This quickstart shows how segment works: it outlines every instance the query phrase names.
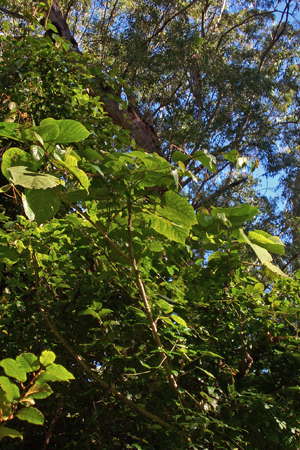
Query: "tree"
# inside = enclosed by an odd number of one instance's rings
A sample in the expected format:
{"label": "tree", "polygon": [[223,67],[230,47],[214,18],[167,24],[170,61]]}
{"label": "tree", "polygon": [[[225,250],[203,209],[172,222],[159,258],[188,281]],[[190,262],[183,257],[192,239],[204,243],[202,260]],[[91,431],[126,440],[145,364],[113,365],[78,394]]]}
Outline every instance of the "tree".
{"label": "tree", "polygon": [[[38,353],[51,348],[76,380],[58,386],[43,408],[47,426],[32,430],[24,428],[24,444],[6,437],[5,448],[140,448],[144,449],[227,448],[298,448],[300,428],[297,422],[299,361],[298,334],[299,273],[288,276],[277,265],[292,269],[282,241],[257,225],[258,203],[269,220],[268,202],[253,190],[252,181],[258,161],[277,171],[278,144],[289,143],[293,159],[296,140],[292,133],[298,93],[293,45],[298,38],[293,21],[295,6],[290,0],[283,6],[258,1],[255,9],[242,2],[236,6],[222,2],[138,2],[56,2],[44,3],[16,1],[0,8],[7,15],[2,24],[1,49],[3,62],[0,74],[3,96],[0,132],[3,148],[1,167],[4,180],[1,190],[6,209],[1,216],[2,225],[0,251],[2,259],[1,336],[4,360],[25,352]],[[285,104],[277,99],[285,92]]]}

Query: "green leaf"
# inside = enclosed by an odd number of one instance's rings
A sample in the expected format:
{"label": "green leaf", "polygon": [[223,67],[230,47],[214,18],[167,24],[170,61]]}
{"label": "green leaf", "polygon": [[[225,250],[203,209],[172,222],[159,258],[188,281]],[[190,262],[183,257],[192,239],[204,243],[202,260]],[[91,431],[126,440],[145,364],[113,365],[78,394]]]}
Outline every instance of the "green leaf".
{"label": "green leaf", "polygon": [[194,154],[193,155],[193,159],[199,160],[204,167],[213,172],[217,171],[216,170],[216,157],[210,154],[206,151],[198,151]]}
{"label": "green leaf", "polygon": [[172,314],[171,316],[172,320],[181,325],[185,327],[189,327],[188,326],[185,320],[176,314]]}
{"label": "green leaf", "polygon": [[33,129],[42,139],[44,143],[51,142],[52,142],[56,143],[58,137],[60,133],[60,130],[56,120],[52,119],[46,119],[42,121],[38,127],[34,127]]}
{"label": "green leaf", "polygon": [[235,164],[239,156],[239,154],[237,150],[231,150],[223,155],[225,160],[227,160],[232,163]]}
{"label": "green leaf", "polygon": [[174,308],[173,306],[166,301],[162,299],[161,299],[157,301],[156,302],[156,303],[162,311],[166,314],[168,314],[172,312]]}
{"label": "green leaf", "polygon": [[3,137],[7,139],[11,139],[13,140],[20,141],[20,137],[18,132],[19,128],[19,124],[18,123],[0,122],[0,137]]}
{"label": "green leaf", "polygon": [[215,376],[210,372],[204,369],[199,367],[200,370],[208,376],[215,379]]}
{"label": "green leaf", "polygon": [[172,153],[172,160],[174,160],[176,162],[180,161],[185,162],[191,158],[187,153],[186,155],[183,151],[179,151],[177,150]]}
{"label": "green leaf", "polygon": [[19,399],[20,395],[20,392],[18,386],[12,382],[9,378],[4,376],[0,376],[0,386],[3,391],[4,391],[6,398],[8,402],[12,402],[15,400]]}
{"label": "green leaf", "polygon": [[27,380],[26,372],[22,366],[15,360],[11,358],[6,358],[0,361],[0,365],[4,370],[5,374],[18,380],[19,381],[23,382]]}
{"label": "green leaf", "polygon": [[33,386],[32,385],[26,393],[26,397],[29,397],[35,399],[44,399],[50,396],[53,392],[52,388],[46,383],[42,383],[36,382]]}
{"label": "green leaf", "polygon": [[74,379],[74,376],[66,369],[62,366],[57,364],[50,364],[46,369],[38,378],[39,383],[43,382],[56,381],[66,381]]}
{"label": "green leaf", "polygon": [[42,136],[45,142],[51,142],[59,144],[67,144],[75,142],[80,142],[86,139],[91,133],[79,122],[74,120],[65,119],[67,120],[56,120],[52,118],[47,118],[42,121],[39,126],[35,128],[38,133]]}
{"label": "green leaf", "polygon": [[20,419],[36,425],[43,425],[44,421],[44,417],[41,411],[34,407],[30,406],[31,407],[25,407],[21,409],[17,412],[16,417]]}
{"label": "green leaf", "polygon": [[223,357],[215,353],[210,351],[200,350],[200,353],[205,356],[210,357],[222,359],[224,359]]}
{"label": "green leaf", "polygon": [[56,27],[51,23],[48,22],[47,25],[46,29],[49,30],[54,31],[52,32],[58,33],[58,31]]}
{"label": "green leaf", "polygon": [[12,180],[14,184],[22,186],[29,189],[46,189],[55,187],[63,183],[62,181],[52,175],[40,173],[36,173],[29,171],[26,167],[22,166],[16,166],[18,167],[13,167],[7,170],[10,172]]}
{"label": "green leaf", "polygon": [[273,253],[279,254],[280,255],[284,255],[285,251],[284,245],[281,240],[277,236],[273,236],[266,232],[261,230],[253,230],[248,233],[248,236],[251,241],[255,243]]}
{"label": "green leaf", "polygon": [[257,257],[264,266],[269,270],[276,275],[279,275],[285,277],[289,277],[283,272],[282,272],[280,268],[276,266],[272,263],[272,257],[270,253],[264,248],[252,243],[246,235],[242,229],[239,230],[240,236],[240,240],[243,242],[247,243],[252,249],[255,253]]}
{"label": "green leaf", "polygon": [[229,220],[233,226],[240,226],[246,222],[254,218],[259,212],[258,208],[251,205],[246,204],[242,204],[237,206],[225,208],[217,207],[212,207],[212,216],[216,217],[220,214],[224,214]]}
{"label": "green leaf", "polygon": [[1,261],[6,264],[15,264],[19,258],[19,255],[16,249],[12,248],[7,245],[0,245],[0,261]]}
{"label": "green leaf", "polygon": [[193,207],[188,202],[186,198],[180,196],[174,192],[169,191],[164,194],[164,207],[158,206],[154,214],[150,214],[150,219],[151,227],[156,231],[171,240],[184,244],[186,239],[188,236],[192,225],[196,224],[197,222]]}
{"label": "green leaf", "polygon": [[72,154],[67,154],[64,160],[60,160],[56,163],[64,167],[77,178],[80,183],[84,188],[84,189],[88,190],[90,183],[90,181],[88,177],[85,172],[77,167],[78,161],[78,157],[77,157]]}
{"label": "green leaf", "polygon": [[276,275],[278,275],[282,277],[288,278],[288,275],[283,272],[280,268],[272,263],[267,261],[267,262],[264,263],[264,266],[270,271]]}
{"label": "green leaf", "polygon": [[34,220],[39,224],[44,223],[48,220],[54,217],[58,211],[60,207],[61,203],[60,199],[56,190],[52,189],[39,189],[37,190],[29,190],[24,194],[22,194],[22,201],[25,213],[29,220],[33,221]]}
{"label": "green leaf", "polygon": [[17,166],[24,166],[33,171],[38,169],[40,165],[39,162],[33,159],[32,155],[19,148],[15,147],[12,147],[5,151],[2,157],[1,170],[4,176],[9,180],[11,176],[8,170],[9,168]]}
{"label": "green leaf", "polygon": [[55,361],[56,357],[55,353],[51,351],[47,350],[43,351],[40,357],[40,362],[43,366],[47,366],[51,364]]}
{"label": "green leaf", "polygon": [[6,437],[16,438],[23,439],[23,435],[18,431],[14,429],[8,427],[2,426],[0,426],[0,440]]}
{"label": "green leaf", "polygon": [[26,352],[24,352],[16,357],[16,360],[19,365],[28,373],[29,372],[33,372],[39,369],[40,365],[37,356],[32,353]]}

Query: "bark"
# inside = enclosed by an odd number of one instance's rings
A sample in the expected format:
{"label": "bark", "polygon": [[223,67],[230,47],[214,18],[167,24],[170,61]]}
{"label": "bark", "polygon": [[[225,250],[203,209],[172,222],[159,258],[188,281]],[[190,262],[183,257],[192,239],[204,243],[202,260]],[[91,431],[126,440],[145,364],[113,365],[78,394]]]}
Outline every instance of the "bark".
{"label": "bark", "polygon": [[[111,94],[106,87],[101,86],[101,81],[100,79],[98,88],[104,105],[104,109],[111,118],[114,123],[130,131],[138,146],[149,152],[156,152],[161,153],[160,143],[157,135],[152,126],[145,121],[135,106],[131,105],[128,106],[127,110],[120,110],[118,101],[113,99]],[[71,32],[65,17],[62,12],[57,1],[55,0],[53,2],[47,18],[57,29],[59,35],[70,42],[74,50],[80,52],[79,47]]]}

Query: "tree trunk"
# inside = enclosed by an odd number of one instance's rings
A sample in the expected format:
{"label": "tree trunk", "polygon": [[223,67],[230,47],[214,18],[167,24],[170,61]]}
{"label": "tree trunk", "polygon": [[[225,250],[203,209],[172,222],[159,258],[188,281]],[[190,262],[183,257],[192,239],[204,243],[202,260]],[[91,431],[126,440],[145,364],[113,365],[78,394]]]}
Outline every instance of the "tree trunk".
{"label": "tree trunk", "polygon": [[[101,86],[102,82],[99,78],[99,92],[104,105],[104,109],[111,118],[114,123],[130,131],[138,146],[149,152],[154,152],[161,153],[160,143],[157,135],[153,127],[144,120],[136,107],[129,105],[127,110],[120,110],[118,101],[112,99],[106,87]],[[59,6],[58,2],[54,0],[49,14],[48,19],[56,28],[59,35],[71,43],[74,51],[80,52],[78,45],[71,32],[67,23],[66,18],[63,14]]]}

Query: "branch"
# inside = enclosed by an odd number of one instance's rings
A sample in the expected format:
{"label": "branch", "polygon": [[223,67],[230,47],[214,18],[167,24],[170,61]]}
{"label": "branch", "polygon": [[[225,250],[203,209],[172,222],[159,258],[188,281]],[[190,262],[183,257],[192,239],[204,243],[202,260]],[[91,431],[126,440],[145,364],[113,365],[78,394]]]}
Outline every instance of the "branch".
{"label": "branch", "polygon": [[[284,33],[286,29],[289,15],[290,0],[288,0],[280,18],[279,22],[276,28],[274,33],[273,38],[263,53],[261,57],[259,67],[259,71],[260,71],[268,55],[280,38]],[[285,20],[283,24],[283,19],[285,15]]]}
{"label": "branch", "polygon": [[209,203],[215,198],[222,194],[223,194],[230,189],[239,185],[246,182],[248,179],[248,177],[244,177],[231,183],[224,186],[207,197],[203,199],[204,200],[199,199],[194,202],[193,206],[195,210],[199,208],[201,204],[205,204]]}
{"label": "branch", "polygon": [[217,50],[219,49],[222,42],[226,35],[228,34],[235,29],[238,28],[252,19],[258,17],[263,16],[267,16],[271,14],[276,11],[267,11],[269,12],[261,13],[257,13],[245,18],[245,19],[237,24],[236,24],[231,27],[221,35],[217,44],[216,49]]}
{"label": "branch", "polygon": [[146,41],[146,43],[152,42],[151,41],[152,39],[162,32],[167,25],[175,18],[186,11],[200,0],[192,0],[191,3],[190,3],[178,11],[177,11],[163,22],[163,24],[156,30],[154,32]]}
{"label": "branch", "polygon": [[77,354],[71,346],[69,342],[64,338],[58,330],[55,325],[49,317],[45,309],[40,306],[40,311],[44,319],[46,324],[49,329],[72,357],[73,357],[79,366],[83,369],[86,374],[104,389],[108,391],[113,395],[119,399],[130,408],[136,411],[145,417],[159,424],[165,428],[171,428],[170,424],[166,422],[158,416],[154,414],[142,407],[135,404],[132,400],[128,399],[125,395],[118,391],[114,385],[110,385],[101,379],[99,375],[93,370],[91,368],[85,359],[81,355]]}
{"label": "branch", "polygon": [[[111,88],[103,85],[103,81],[99,79],[96,94],[100,95],[104,105],[103,104],[104,109],[111,118],[114,123],[119,126],[130,131],[138,146],[149,152],[156,152],[161,153],[160,142],[153,128],[147,122],[142,119],[141,115],[136,107],[132,105],[129,105],[127,110],[120,110],[118,101],[114,99],[115,95]],[[80,52],[78,44],[72,34],[65,18],[60,8],[57,0],[53,0],[49,13],[49,19],[53,25],[57,28],[59,35],[71,43],[75,51]]]}
{"label": "branch", "polygon": [[162,343],[159,335],[156,322],[153,317],[151,308],[150,304],[136,259],[134,252],[134,247],[132,237],[132,207],[130,199],[128,199],[128,225],[129,247],[130,254],[131,258],[131,262],[135,277],[135,282],[139,291],[141,299],[144,305],[144,309],[149,322],[153,338],[162,357],[161,364],[164,366],[168,373],[168,377],[170,385],[176,391],[178,388],[177,382],[169,367],[168,357],[163,349]]}
{"label": "branch", "polygon": [[25,16],[22,16],[22,15],[18,13],[7,9],[8,8],[0,7],[0,12],[4,12],[3,13],[15,18],[23,20],[27,20]]}

